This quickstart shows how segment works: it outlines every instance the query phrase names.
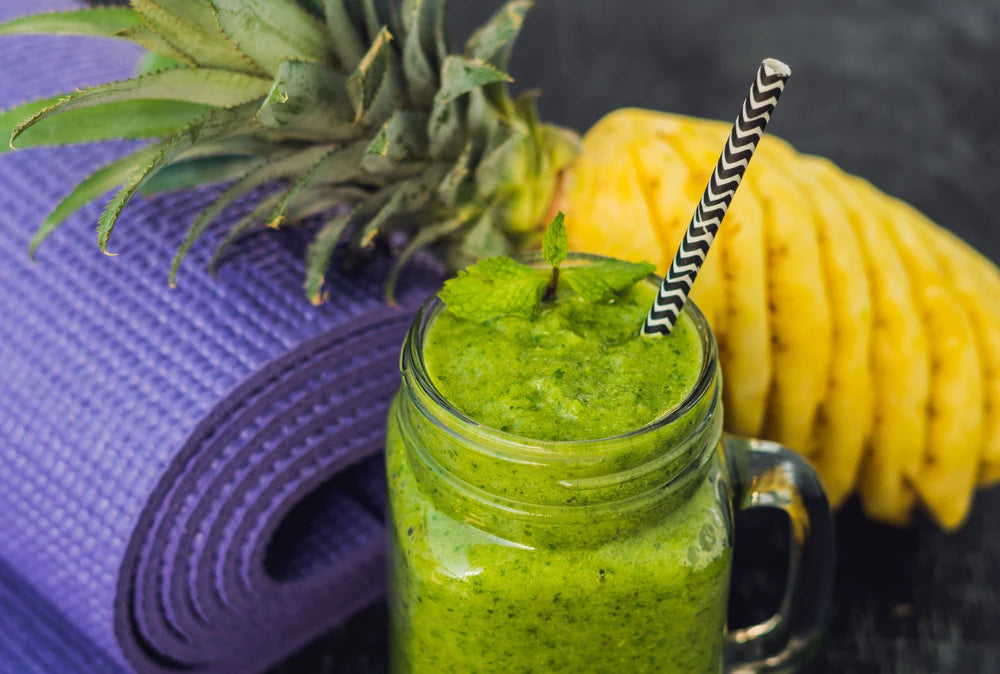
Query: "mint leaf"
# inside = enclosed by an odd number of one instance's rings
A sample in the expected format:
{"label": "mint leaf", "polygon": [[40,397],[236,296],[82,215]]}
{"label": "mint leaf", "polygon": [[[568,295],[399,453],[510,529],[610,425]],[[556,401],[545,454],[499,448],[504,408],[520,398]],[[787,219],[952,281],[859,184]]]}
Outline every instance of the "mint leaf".
{"label": "mint leaf", "polygon": [[477,322],[485,322],[504,315],[515,315],[529,317],[533,315],[549,280],[549,273],[517,262],[507,257],[493,257],[481,260],[446,282],[438,295],[449,311],[458,317]]}
{"label": "mint leaf", "polygon": [[568,252],[568,242],[567,235],[564,223],[564,214],[560,211],[547,227],[543,238],[542,251],[544,259],[554,267],[558,269],[562,261],[566,259]]}
{"label": "mint leaf", "polygon": [[595,303],[609,300],[617,294],[641,280],[654,271],[655,266],[647,262],[635,263],[618,260],[600,260],[584,266],[570,267],[562,271],[562,278],[575,292],[586,300]]}

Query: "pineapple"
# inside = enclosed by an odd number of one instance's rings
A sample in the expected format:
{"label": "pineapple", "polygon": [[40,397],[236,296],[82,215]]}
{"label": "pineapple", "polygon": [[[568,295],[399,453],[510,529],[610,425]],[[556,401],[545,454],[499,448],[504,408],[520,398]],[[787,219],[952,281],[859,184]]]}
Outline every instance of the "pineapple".
{"label": "pineapple", "polygon": [[[538,120],[531,96],[510,97],[506,65],[530,2],[511,0],[457,50],[446,41],[444,0],[145,0],[132,0],[130,8],[102,8],[28,16],[0,25],[0,35],[22,33],[80,34],[130,40],[149,50],[137,77],[19,106],[0,115],[12,148],[126,138],[154,141],[98,170],[78,185],[41,224],[31,244],[32,252],[79,207],[117,188],[98,221],[97,242],[106,253],[116,220],[134,196],[221,182],[229,184],[193,222],[167,274],[171,284],[186,253],[224,210],[243,195],[264,188],[263,196],[223,239],[219,252],[250,230],[320,221],[305,259],[305,295],[315,303],[324,300],[323,279],[336,248],[350,261],[395,231],[409,234],[395,261],[397,271],[418,248],[433,247],[455,268],[477,258],[537,247],[540,225],[559,209],[566,213],[570,244],[577,250],[653,262],[665,272],[728,131],[728,124],[642,110],[614,111],[583,135]],[[729,431],[766,436],[793,446],[814,463],[835,504],[857,490],[869,516],[903,525],[920,503],[947,529],[962,523],[975,485],[1000,480],[1000,273],[992,264],[911,209],[821,159],[802,156],[781,140],[765,138],[692,293],[719,340]]]}

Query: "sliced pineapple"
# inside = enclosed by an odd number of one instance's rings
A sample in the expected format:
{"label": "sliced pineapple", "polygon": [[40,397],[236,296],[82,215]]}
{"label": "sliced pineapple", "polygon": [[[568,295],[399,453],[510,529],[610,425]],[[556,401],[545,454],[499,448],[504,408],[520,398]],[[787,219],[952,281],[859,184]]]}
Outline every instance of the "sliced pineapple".
{"label": "sliced pineapple", "polygon": [[776,139],[765,137],[758,148],[758,156],[751,161],[745,179],[756,193],[763,207],[768,271],[768,291],[774,372],[763,434],[799,451],[807,449],[817,409],[826,391],[832,347],[832,327],[828,295],[824,281],[818,239],[808,200],[790,174],[781,168],[777,158],[795,153],[788,145]]}
{"label": "sliced pineapple", "polygon": [[936,254],[937,260],[965,310],[975,335],[983,381],[983,440],[978,470],[980,484],[989,484],[1000,479],[1000,314],[995,310],[1000,304],[1000,277],[995,268],[954,235],[938,227],[917,211],[907,208],[909,223],[923,235],[926,248]]}
{"label": "sliced pineapple", "polygon": [[947,283],[930,243],[912,223],[915,211],[896,199],[884,198],[889,216],[887,223],[903,262],[908,271],[928,336],[931,371],[930,392],[926,414],[928,421],[927,437],[922,462],[914,483],[916,491],[931,513],[945,529],[952,529],[962,523],[968,511],[977,473],[982,436],[983,397],[981,368],[975,337],[963,306]]}
{"label": "sliced pineapple", "polygon": [[850,221],[862,218],[853,201],[842,191],[841,170],[827,160],[817,157],[801,156],[798,163],[785,166],[806,193],[810,203],[820,245],[833,325],[831,362],[827,386],[805,451],[817,469],[832,505],[840,505],[854,489],[864,448],[869,439],[874,419],[871,359],[872,311],[871,293],[860,244]]}
{"label": "sliced pineapple", "polygon": [[875,416],[870,448],[863,460],[859,483],[862,506],[869,516],[888,523],[904,524],[909,521],[915,498],[912,486],[921,469],[927,438],[927,415],[930,379],[930,354],[927,335],[917,298],[905,266],[890,234],[889,214],[883,194],[866,181],[841,173],[844,194],[852,194],[856,204],[851,222],[860,243],[872,294],[873,322],[872,359]]}

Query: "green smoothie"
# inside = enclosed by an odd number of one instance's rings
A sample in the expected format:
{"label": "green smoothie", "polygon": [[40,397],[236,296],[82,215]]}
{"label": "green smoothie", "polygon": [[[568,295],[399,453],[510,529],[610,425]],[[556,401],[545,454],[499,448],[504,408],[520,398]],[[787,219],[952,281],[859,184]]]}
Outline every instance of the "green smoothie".
{"label": "green smoothie", "polygon": [[[685,473],[683,493],[638,494],[658,506],[617,518],[607,504],[598,504],[592,515],[568,480],[553,486],[529,460],[500,473],[488,464],[489,452],[423,429],[442,425],[414,423],[413,401],[401,393],[390,417],[387,446],[391,526],[390,534],[393,671],[399,673],[574,672],[719,672],[731,557],[729,514],[719,491],[722,472],[711,441],[701,442],[702,469]],[[669,337],[641,338],[635,335],[656,289],[645,281],[597,305],[561,291],[530,318],[507,316],[482,324],[439,312],[427,330],[421,347],[427,374],[442,398],[466,417],[490,429],[548,443],[548,452],[565,453],[567,461],[594,450],[587,441],[633,432],[676,408],[694,389],[703,368],[702,338],[686,312]],[[607,451],[607,465],[633,471],[637,461],[670,453],[671,431],[637,438]],[[422,464],[423,446],[461,474],[469,492],[461,496]],[[469,506],[498,494],[497,502],[481,509]],[[697,462],[697,457],[684,455],[675,472]],[[625,490],[644,482],[634,479],[614,488]],[[514,530],[501,526],[505,518],[521,522]],[[609,491],[613,500],[632,492]]]}

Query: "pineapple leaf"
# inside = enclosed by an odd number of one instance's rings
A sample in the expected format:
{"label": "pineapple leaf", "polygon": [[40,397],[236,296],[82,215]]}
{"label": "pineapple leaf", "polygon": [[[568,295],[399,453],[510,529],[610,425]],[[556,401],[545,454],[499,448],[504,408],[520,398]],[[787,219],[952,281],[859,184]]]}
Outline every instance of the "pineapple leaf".
{"label": "pineapple leaf", "polygon": [[287,216],[287,222],[295,223],[307,218],[329,210],[334,207],[339,205],[360,203],[371,195],[368,191],[359,187],[353,186],[330,187],[326,185],[314,185],[299,195],[289,206]]}
{"label": "pineapple leaf", "polygon": [[141,58],[136,70],[136,76],[142,76],[173,68],[184,67],[188,65],[183,60],[174,58],[160,53],[150,52]]}
{"label": "pineapple leaf", "polygon": [[223,31],[239,48],[268,73],[275,72],[281,60],[292,59],[332,64],[333,53],[330,36],[322,24],[315,17],[292,0],[210,0]]}
{"label": "pineapple leaf", "polygon": [[435,105],[448,103],[473,90],[495,82],[512,82],[513,80],[508,74],[480,59],[472,59],[454,55],[450,55],[445,60],[441,70],[441,87],[435,96]]}
{"label": "pineapple leaf", "polygon": [[267,219],[268,227],[278,227],[284,222],[290,204],[306,190],[318,182],[329,183],[337,183],[347,181],[358,173],[360,160],[366,145],[366,141],[361,141],[340,149],[330,150],[323,156],[296,181]]}
{"label": "pineapple leaf", "polygon": [[182,190],[203,185],[223,182],[239,178],[260,162],[259,158],[243,155],[223,155],[176,161],[166,166],[151,177],[142,190],[143,195]]}
{"label": "pineapple leaf", "polygon": [[526,14],[532,3],[528,0],[514,0],[504,5],[491,19],[474,33],[467,42],[465,52],[466,56],[473,59],[480,59],[490,63],[501,69],[506,68],[514,42],[519,34]]}
{"label": "pineapple leaf", "polygon": [[388,45],[392,38],[387,28],[383,27],[378,34],[347,83],[348,92],[354,106],[355,116],[355,122],[361,121],[373,107],[376,96],[382,86],[387,74],[390,52]]}
{"label": "pineapple leaf", "polygon": [[226,70],[203,68],[183,68],[168,70],[132,79],[102,85],[71,94],[22,122],[11,135],[11,144],[25,131],[37,123],[57,114],[102,104],[141,100],[160,99],[207,105],[230,107],[263,96],[269,88],[269,82],[259,77]]}
{"label": "pineapple leaf", "polygon": [[97,229],[97,236],[100,249],[107,254],[107,244],[115,224],[123,208],[144,185],[154,173],[186,150],[199,143],[214,139],[236,131],[251,122],[258,103],[253,101],[235,107],[212,110],[189,124],[162,144],[162,149],[152,161],[130,179],[106,206],[100,217]]}
{"label": "pineapple leaf", "polygon": [[[223,210],[237,199],[251,192],[255,189],[276,179],[305,175],[314,163],[331,149],[326,146],[310,148],[301,152],[270,160],[262,159],[254,162],[251,169],[230,186],[211,204],[202,211],[191,226],[173,260],[169,280],[173,285],[176,273],[183,259],[192,246]],[[264,213],[260,213],[253,219],[259,219]],[[280,201],[274,201],[275,206]]]}
{"label": "pineapple leaf", "polygon": [[0,24],[0,35],[27,34],[47,34],[119,37],[118,32],[141,25],[141,18],[134,11],[124,8],[92,8],[81,10],[45,13],[19,17]]}
{"label": "pineapple leaf", "polygon": [[147,25],[141,25],[118,32],[116,36],[133,42],[143,47],[153,54],[168,58],[187,66],[193,66],[197,65],[196,61],[188,54],[175,47],[162,36]]}
{"label": "pineapple leaf", "polygon": [[455,206],[466,201],[475,194],[475,186],[470,169],[470,165],[472,156],[473,144],[471,140],[466,144],[456,160],[437,188],[437,192],[444,203],[450,206]]}
{"label": "pineapple leaf", "polygon": [[513,251],[509,241],[500,231],[498,227],[496,211],[495,207],[489,207],[465,233],[457,249],[449,259],[449,263],[452,268],[463,268],[482,258],[510,255]]}
{"label": "pineapple leaf", "polygon": [[366,150],[366,155],[363,160],[363,167],[368,171],[376,174],[410,162],[426,159],[428,149],[426,136],[427,114],[414,110],[398,110],[382,127]]}
{"label": "pineapple leaf", "polygon": [[326,22],[332,39],[332,48],[338,59],[342,68],[347,71],[353,71],[364,56],[366,51],[364,35],[352,17],[348,5],[351,0],[325,0],[325,7]]}
{"label": "pineapple leaf", "polygon": [[425,108],[432,104],[438,83],[438,71],[436,53],[433,46],[434,26],[441,3],[437,0],[417,0],[410,6],[404,5],[404,23],[407,27],[403,41],[403,69],[407,83],[409,96],[415,105]]}
{"label": "pineapple leaf", "polygon": [[[18,148],[90,142],[112,139],[135,139],[163,137],[176,131],[211,109],[205,105],[174,101],[145,100],[106,104],[70,111],[52,118],[25,131],[18,138]],[[0,136],[10,137],[23,121],[58,103],[61,99],[57,97],[30,102],[0,113]],[[8,144],[0,143],[0,154],[12,149]]]}
{"label": "pineapple leaf", "polygon": [[426,204],[431,197],[434,186],[439,183],[442,177],[443,167],[434,167],[418,177],[412,178],[401,183],[392,190],[388,199],[379,208],[375,215],[368,220],[355,237],[357,246],[362,247],[370,245],[387,221],[392,217],[414,211]]}
{"label": "pineapple leaf", "polygon": [[515,131],[502,143],[483,157],[476,169],[476,183],[479,196],[483,198],[501,193],[505,186],[516,186],[525,176],[532,175],[529,160],[532,153],[530,139],[527,135]]}
{"label": "pineapple leaf", "polygon": [[259,172],[254,170],[266,163],[264,159],[254,160],[249,170],[243,176],[224,191],[208,206],[200,212],[186,234],[172,261],[168,280],[171,287],[175,286],[176,275],[184,258],[193,245],[221,212],[238,198],[250,192],[263,182],[255,179]]}
{"label": "pineapple leaf", "polygon": [[[209,7],[201,0],[131,0],[133,6],[141,15],[146,25],[170,47],[187,55],[190,61],[205,66],[215,66],[245,72],[261,73],[246,55],[242,54],[220,29]],[[171,53],[162,52],[175,58]]]}
{"label": "pineapple leaf", "polygon": [[216,275],[224,254],[254,223],[264,218],[265,214],[272,210],[283,197],[286,190],[282,190],[260,200],[250,211],[234,224],[217,247],[209,264],[210,274]]}
{"label": "pineapple leaf", "polygon": [[482,61],[465,59],[459,56],[450,56],[445,59],[441,74],[441,87],[435,95],[428,125],[428,135],[431,140],[431,156],[436,159],[455,156],[461,149],[465,142],[466,129],[464,125],[465,109],[464,101],[459,99],[471,91],[488,84],[512,81],[507,74]]}
{"label": "pineapple leaf", "polygon": [[364,132],[354,124],[355,109],[350,104],[347,92],[347,81],[344,76],[323,65],[304,61],[286,60],[279,65],[274,81],[257,115],[257,121],[264,127],[288,133],[300,132],[328,140],[350,140]]}
{"label": "pineapple leaf", "polygon": [[467,224],[463,218],[459,216],[421,228],[414,235],[398,255],[388,276],[385,286],[385,296],[388,303],[395,304],[395,290],[400,273],[415,253],[451,235]]}
{"label": "pineapple leaf", "polygon": [[85,205],[112,189],[126,182],[130,176],[147,164],[160,150],[159,145],[152,145],[141,149],[106,165],[95,171],[77,185],[69,195],[65,197],[47,217],[36,231],[29,245],[29,253],[33,259],[37,249],[48,236],[71,215]]}
{"label": "pineapple leaf", "polygon": [[305,283],[306,295],[315,306],[324,302],[326,298],[323,288],[326,273],[333,253],[344,231],[356,213],[352,210],[336,216],[324,224],[317,233],[308,248],[306,256],[307,273]]}

